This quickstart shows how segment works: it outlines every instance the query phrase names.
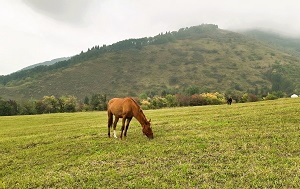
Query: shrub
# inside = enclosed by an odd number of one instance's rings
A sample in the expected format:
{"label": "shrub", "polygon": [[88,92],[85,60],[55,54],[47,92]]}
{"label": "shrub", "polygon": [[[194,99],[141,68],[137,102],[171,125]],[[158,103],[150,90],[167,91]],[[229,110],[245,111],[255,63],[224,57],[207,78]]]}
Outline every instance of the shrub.
{"label": "shrub", "polygon": [[165,100],[166,98],[167,107],[174,107],[178,106],[178,103],[176,97],[173,95],[168,94],[167,96],[166,94]]}
{"label": "shrub", "polygon": [[195,106],[204,105],[204,97],[202,95],[198,94],[195,94],[191,96],[190,103],[191,106]]}
{"label": "shrub", "polygon": [[141,107],[143,110],[147,110],[150,109],[151,104],[150,103],[148,100],[145,99],[140,102],[141,103]]}
{"label": "shrub", "polygon": [[165,98],[156,96],[156,97],[153,98],[151,103],[152,105],[151,107],[155,109],[165,107],[167,107],[167,100]]}
{"label": "shrub", "polygon": [[177,101],[179,106],[186,106],[190,105],[191,98],[188,96],[187,96],[181,94],[177,94],[175,95],[176,101]]}
{"label": "shrub", "polygon": [[248,94],[248,102],[255,102],[259,100],[259,98],[254,94]]}
{"label": "shrub", "polygon": [[271,93],[267,93],[269,94],[263,99],[268,100],[274,100],[279,98],[275,95]]}
{"label": "shrub", "polygon": [[222,104],[226,102],[225,97],[224,95],[217,92],[215,93],[205,93],[201,94],[204,99],[204,104],[202,105],[215,105]]}
{"label": "shrub", "polygon": [[248,100],[248,93],[245,93],[245,95],[244,93],[240,99],[240,102],[243,103],[247,102]]}

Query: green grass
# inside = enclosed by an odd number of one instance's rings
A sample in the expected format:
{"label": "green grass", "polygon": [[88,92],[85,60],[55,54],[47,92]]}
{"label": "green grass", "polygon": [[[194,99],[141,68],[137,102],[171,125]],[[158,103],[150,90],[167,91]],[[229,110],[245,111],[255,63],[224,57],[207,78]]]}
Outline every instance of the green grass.
{"label": "green grass", "polygon": [[[125,140],[107,138],[107,116],[105,112],[70,113],[27,116],[0,117],[0,188],[300,188],[300,98],[241,104],[179,108],[144,111],[147,118],[151,118],[153,130],[155,136],[154,140],[149,140],[142,134],[141,127],[135,119],[132,122]],[[117,129],[119,134],[120,122]]]}

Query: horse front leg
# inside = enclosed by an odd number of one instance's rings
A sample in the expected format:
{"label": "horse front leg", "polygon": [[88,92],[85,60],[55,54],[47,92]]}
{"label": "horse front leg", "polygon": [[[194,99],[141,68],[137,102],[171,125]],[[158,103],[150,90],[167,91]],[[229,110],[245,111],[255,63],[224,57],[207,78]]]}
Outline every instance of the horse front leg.
{"label": "horse front leg", "polygon": [[117,138],[116,131],[117,121],[118,123],[119,117],[115,117],[115,120],[113,125],[114,133],[114,138]]}
{"label": "horse front leg", "polygon": [[133,119],[131,118],[127,119],[127,121],[124,135],[126,138],[127,135],[127,131],[129,127],[130,121]]}
{"label": "horse front leg", "polygon": [[126,118],[123,117],[122,122],[121,133],[120,137],[122,140],[123,134],[123,130],[124,132]]}

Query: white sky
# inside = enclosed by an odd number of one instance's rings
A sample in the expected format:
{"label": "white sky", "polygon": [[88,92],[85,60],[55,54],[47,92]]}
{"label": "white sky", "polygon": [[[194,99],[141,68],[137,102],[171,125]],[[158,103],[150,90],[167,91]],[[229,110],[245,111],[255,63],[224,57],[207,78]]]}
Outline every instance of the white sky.
{"label": "white sky", "polygon": [[111,44],[125,39],[147,37],[154,36],[161,32],[172,31],[176,31],[183,27],[188,27],[205,23],[216,24],[222,29],[233,30],[256,28],[272,30],[300,37],[300,1],[296,0],[253,0],[249,1],[243,0],[0,0],[0,75],[6,75],[19,70],[30,65],[62,57],[73,56],[96,45]]}

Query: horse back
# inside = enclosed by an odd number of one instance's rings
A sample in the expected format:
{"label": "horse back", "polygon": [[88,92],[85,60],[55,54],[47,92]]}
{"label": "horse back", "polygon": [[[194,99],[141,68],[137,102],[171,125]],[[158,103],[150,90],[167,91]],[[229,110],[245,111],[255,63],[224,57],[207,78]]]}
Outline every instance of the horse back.
{"label": "horse back", "polygon": [[133,117],[133,107],[134,105],[131,98],[114,98],[110,100],[108,104],[108,113],[111,113],[117,117],[122,117],[124,116],[129,117]]}

